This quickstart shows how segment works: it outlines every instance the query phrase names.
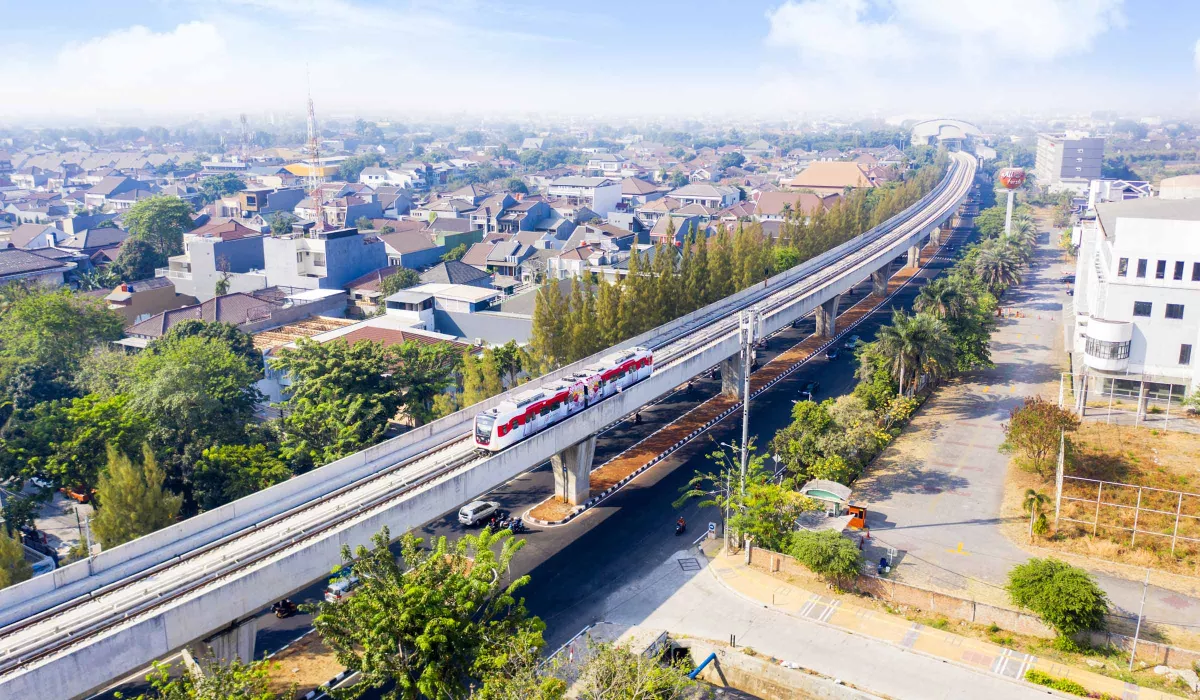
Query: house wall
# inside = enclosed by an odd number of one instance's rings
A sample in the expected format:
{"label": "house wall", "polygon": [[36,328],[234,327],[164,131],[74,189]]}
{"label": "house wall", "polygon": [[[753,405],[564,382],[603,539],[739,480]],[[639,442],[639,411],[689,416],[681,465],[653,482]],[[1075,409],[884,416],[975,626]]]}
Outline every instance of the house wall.
{"label": "house wall", "polygon": [[[191,279],[172,279],[179,293],[196,297],[199,301],[205,301],[214,297],[216,284],[221,275],[217,261],[227,261],[229,273],[243,273],[264,268],[264,237],[254,236],[225,241],[216,239],[194,238],[186,241],[186,250],[191,268]],[[230,291],[248,291],[234,289],[231,283]],[[250,289],[262,288],[257,286]]]}
{"label": "house wall", "polygon": [[421,269],[429,267],[439,262],[441,258],[447,251],[446,246],[435,246],[428,249],[388,256],[388,264],[401,266],[412,269]]}
{"label": "house wall", "polygon": [[175,287],[167,286],[141,291],[137,291],[137,283],[133,283],[134,292],[128,305],[110,305],[110,308],[122,316],[127,327],[137,322],[140,318],[198,303],[198,300],[194,297],[177,293]]}
{"label": "house wall", "polygon": [[532,331],[532,319],[527,317],[496,312],[465,313],[434,310],[434,331],[473,341],[477,337],[489,344],[503,344],[513,340],[522,345],[528,342]]}

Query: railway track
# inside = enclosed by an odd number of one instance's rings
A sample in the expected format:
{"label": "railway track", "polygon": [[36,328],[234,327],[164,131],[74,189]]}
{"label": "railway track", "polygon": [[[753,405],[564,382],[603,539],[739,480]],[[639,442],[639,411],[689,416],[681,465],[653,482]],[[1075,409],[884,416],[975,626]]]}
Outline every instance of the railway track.
{"label": "railway track", "polygon": [[[74,645],[147,614],[184,596],[212,585],[246,567],[263,563],[359,517],[364,517],[430,483],[486,459],[490,454],[475,448],[469,429],[424,453],[385,468],[303,504],[108,585],[0,628],[0,679],[46,657],[68,651]],[[803,271],[747,297],[717,307],[648,345],[656,352],[656,372],[740,331],[736,311],[750,307],[763,315],[777,312],[846,275],[854,274],[901,239],[946,216],[973,179],[973,161],[959,153],[938,188],[905,211],[846,246],[837,262]]]}

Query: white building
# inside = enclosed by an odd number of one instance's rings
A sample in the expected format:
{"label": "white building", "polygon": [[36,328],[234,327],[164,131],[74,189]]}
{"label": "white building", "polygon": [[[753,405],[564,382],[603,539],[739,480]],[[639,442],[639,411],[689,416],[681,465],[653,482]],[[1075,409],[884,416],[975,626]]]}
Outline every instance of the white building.
{"label": "white building", "polygon": [[1034,175],[1039,186],[1047,187],[1052,191],[1070,190],[1083,195],[1087,190],[1089,181],[1101,178],[1104,147],[1104,139],[1081,133],[1069,132],[1056,134],[1038,133]]}
{"label": "white building", "polygon": [[601,177],[561,177],[549,184],[547,191],[548,197],[565,199],[570,205],[581,205],[602,216],[618,211],[618,207],[621,202],[622,190],[620,182],[611,178]]}
{"label": "white building", "polygon": [[1096,217],[1083,223],[1077,263],[1074,311],[1073,372],[1090,375],[1090,391],[1134,395],[1144,390],[1152,400],[1191,394],[1198,382],[1193,350],[1200,344],[1200,200],[1139,199],[1098,204]]}
{"label": "white building", "polygon": [[1200,175],[1193,174],[1177,176],[1163,179],[1160,184],[1160,192],[1159,196],[1163,199],[1187,199],[1200,197]]}

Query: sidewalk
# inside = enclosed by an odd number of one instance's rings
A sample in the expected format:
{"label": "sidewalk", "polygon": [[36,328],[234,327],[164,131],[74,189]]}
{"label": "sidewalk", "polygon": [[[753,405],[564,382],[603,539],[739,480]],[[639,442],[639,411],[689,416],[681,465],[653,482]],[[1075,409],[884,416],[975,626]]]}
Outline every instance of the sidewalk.
{"label": "sidewalk", "polygon": [[[784,595],[786,583],[769,580],[758,588],[766,597],[764,602],[737,589],[764,581],[734,567],[737,562],[711,562],[694,548],[676,552],[653,570],[629,584],[616,587],[591,607],[591,621],[668,630],[673,639],[690,638],[728,644],[732,635],[738,648],[749,654],[769,657],[842,681],[865,692],[899,700],[1044,700],[1050,691],[963,663],[955,662],[860,631],[820,621],[817,606],[811,606],[808,615],[797,614],[796,604],[788,608],[770,605],[770,594]],[[1010,674],[1020,669],[1017,661],[1007,659],[1005,667]],[[787,595],[806,604],[809,593],[793,592]],[[1124,695],[1134,700],[1160,696]],[[729,571],[717,575],[715,569],[719,566]]]}
{"label": "sidewalk", "polygon": [[[840,600],[819,595],[747,566],[742,554],[718,555],[711,560],[709,570],[721,584],[741,597],[765,608],[783,613],[797,620],[812,621],[850,633],[876,640],[932,658],[972,669],[987,676],[1014,680],[1023,679],[1027,670],[1036,669],[1055,677],[1073,680],[1093,692],[1102,692],[1124,700],[1158,700],[1178,697],[1073,667],[1065,666],[981,640],[957,635],[891,615],[847,604]],[[1000,690],[1000,697],[1025,697],[1020,688],[1015,685]],[[972,687],[971,698],[990,697],[982,685]],[[1021,681],[1031,692],[1044,697],[1045,688]]]}

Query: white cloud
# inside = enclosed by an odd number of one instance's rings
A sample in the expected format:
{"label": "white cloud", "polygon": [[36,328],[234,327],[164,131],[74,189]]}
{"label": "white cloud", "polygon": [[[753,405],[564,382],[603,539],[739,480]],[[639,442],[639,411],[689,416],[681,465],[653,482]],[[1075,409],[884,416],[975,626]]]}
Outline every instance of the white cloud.
{"label": "white cloud", "polygon": [[833,109],[878,107],[952,109],[1004,106],[1018,92],[1028,97],[1045,95],[1040,86],[1054,81],[1061,59],[1090,51],[1102,35],[1125,24],[1122,0],[855,0],[788,0],[766,14],[769,28],[764,40],[766,47],[782,50],[768,70],[772,90],[808,107]]}

